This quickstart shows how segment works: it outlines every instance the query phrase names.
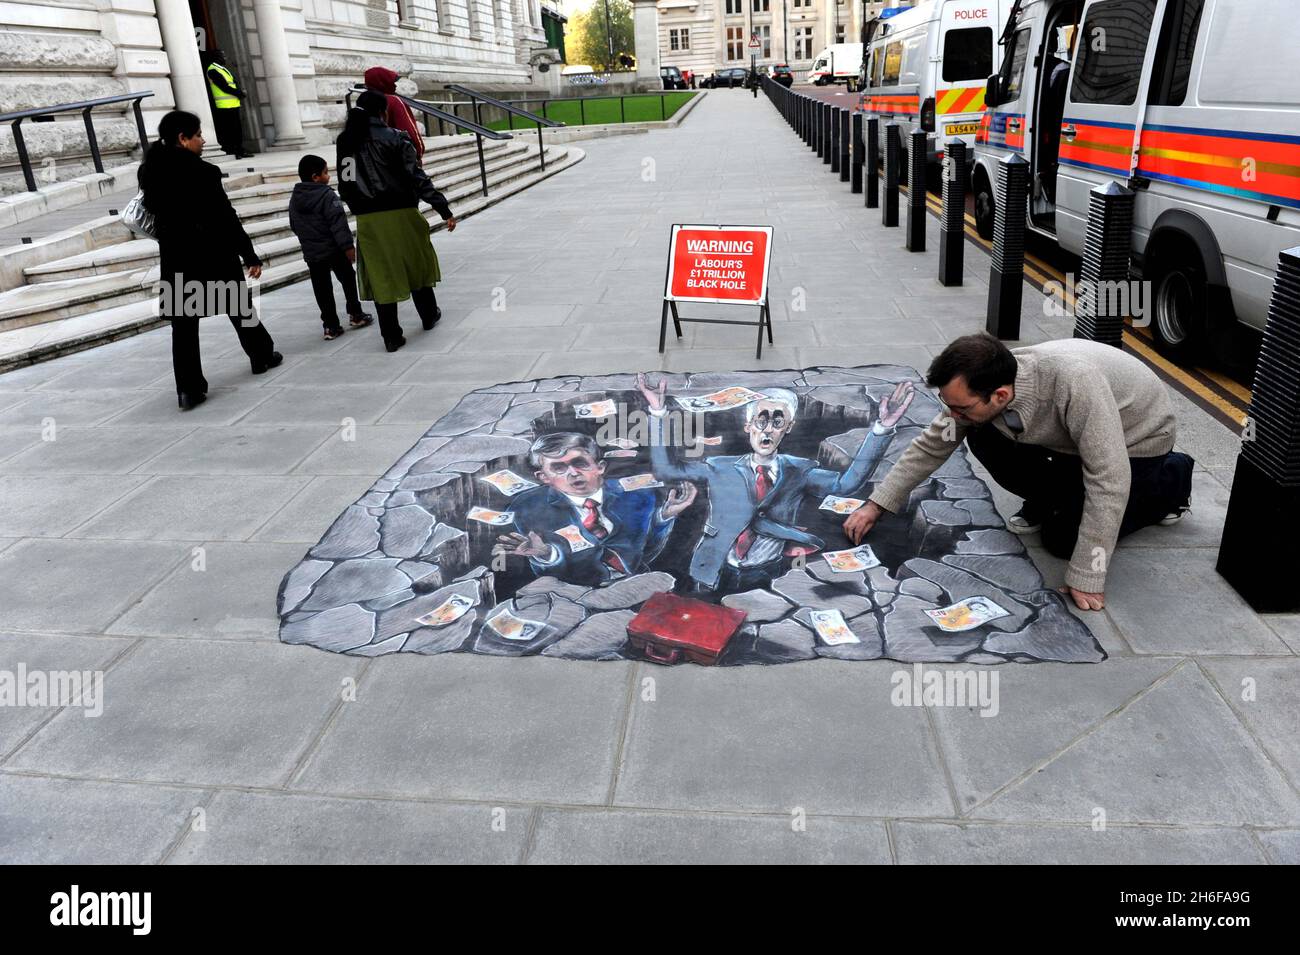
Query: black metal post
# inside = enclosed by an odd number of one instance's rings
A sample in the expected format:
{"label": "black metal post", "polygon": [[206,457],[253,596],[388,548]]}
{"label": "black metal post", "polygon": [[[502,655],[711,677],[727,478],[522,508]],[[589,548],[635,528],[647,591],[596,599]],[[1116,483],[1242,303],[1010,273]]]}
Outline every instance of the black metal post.
{"label": "black metal post", "polygon": [[901,128],[898,123],[892,122],[885,125],[885,134],[884,193],[880,204],[882,211],[882,224],[886,227],[897,227],[899,223],[899,185],[901,154]]}
{"label": "black metal post", "polygon": [[823,128],[822,132],[823,144],[822,157],[823,165],[831,165],[834,151],[834,122],[833,107],[829,104],[824,104],[823,115]]}
{"label": "black metal post", "polygon": [[999,163],[993,250],[991,257],[990,285],[985,329],[1000,339],[1019,339],[1023,283],[1028,175],[1028,162],[1018,154],[1012,154]]}
{"label": "black metal post", "polygon": [[909,175],[907,225],[905,246],[911,252],[922,252],[926,250],[927,201],[926,192],[926,175],[928,140],[928,134],[922,130],[913,130],[910,135],[908,169]]}
{"label": "black metal post", "polygon": [[665,94],[661,93],[659,99],[660,97],[661,109],[661,121],[666,120],[666,115]]}
{"label": "black metal post", "polygon": [[806,146],[811,144],[812,126],[812,102],[810,98],[805,95],[801,95],[801,137]]}
{"label": "black metal post", "polygon": [[1075,320],[1073,337],[1093,340],[1121,348],[1128,301],[1129,264],[1135,201],[1135,193],[1118,182],[1112,181],[1090,190],[1088,222],[1079,282],[1075,295]]}
{"label": "black metal post", "polygon": [[486,198],[488,194],[488,187],[483,147],[483,139],[481,134],[475,133],[477,145],[478,160],[479,164],[483,194]]}
{"label": "black metal post", "polygon": [[82,110],[89,148],[95,170],[99,173],[104,173],[104,167],[91,115],[92,106]]}
{"label": "black metal post", "polygon": [[1254,377],[1251,402],[1225,520],[1216,569],[1258,613],[1300,611],[1300,590],[1295,583],[1295,540],[1300,531],[1300,247],[1281,252],[1268,317]]}
{"label": "black metal post", "polygon": [[545,162],[542,124],[537,124],[538,143],[539,149],[540,171],[545,171]]}
{"label": "black metal post", "polygon": [[939,266],[938,282],[945,287],[961,286],[963,282],[965,237],[965,168],[966,144],[963,140],[955,139],[946,144],[943,168],[943,208],[940,229]]}
{"label": "black metal post", "polygon": [[856,194],[863,191],[863,177],[865,162],[865,147],[863,131],[863,114],[859,111],[852,113],[851,123],[852,157],[851,182],[851,192]]}
{"label": "black metal post", "polygon": [[619,99],[620,107],[620,120],[624,123],[626,122],[625,107],[625,96],[620,95]]}
{"label": "black metal post", "polygon": [[841,182],[848,182],[850,178],[850,110],[842,107],[838,112],[839,125],[838,130],[838,163]]}
{"label": "black metal post", "polygon": [[579,96],[580,116],[580,125],[585,125],[585,101],[583,97]]}
{"label": "black metal post", "polygon": [[35,192],[37,188],[29,156],[21,129],[22,118],[14,121],[12,125],[14,142],[28,191]]}
{"label": "black metal post", "polygon": [[147,151],[148,147],[148,137],[143,118],[141,104],[141,99],[138,98],[133,101],[133,110],[139,138],[142,151]]}
{"label": "black metal post", "polygon": [[864,172],[865,208],[876,208],[879,204],[879,136],[880,122],[877,116],[869,116],[864,121],[866,131],[865,136]]}
{"label": "black metal post", "polygon": [[830,112],[830,139],[831,143],[830,158],[831,171],[838,174],[840,170],[840,115],[842,111],[839,107],[832,106]]}

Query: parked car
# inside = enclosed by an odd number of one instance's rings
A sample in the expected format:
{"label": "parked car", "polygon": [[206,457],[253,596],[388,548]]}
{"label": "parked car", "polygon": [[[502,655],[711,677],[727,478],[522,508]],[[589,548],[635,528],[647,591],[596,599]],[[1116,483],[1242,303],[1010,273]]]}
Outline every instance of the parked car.
{"label": "parked car", "polygon": [[792,86],[794,79],[793,72],[788,64],[780,63],[772,66],[771,71],[771,76],[773,81],[788,88]]}
{"label": "parked car", "polygon": [[700,84],[706,88],[731,88],[743,86],[749,73],[748,68],[735,67],[718,70]]}
{"label": "parked car", "polygon": [[668,90],[683,90],[689,87],[680,69],[675,66],[661,66],[660,73],[663,89]]}

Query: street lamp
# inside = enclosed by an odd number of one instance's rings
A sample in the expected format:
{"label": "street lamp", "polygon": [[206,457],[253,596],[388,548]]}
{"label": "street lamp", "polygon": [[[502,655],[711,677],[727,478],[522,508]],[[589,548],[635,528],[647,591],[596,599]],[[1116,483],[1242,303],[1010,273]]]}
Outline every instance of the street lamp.
{"label": "street lamp", "polygon": [[607,70],[612,70],[615,61],[614,46],[612,32],[611,19],[609,7],[609,0],[604,0],[604,5],[607,35],[608,54],[607,65]]}

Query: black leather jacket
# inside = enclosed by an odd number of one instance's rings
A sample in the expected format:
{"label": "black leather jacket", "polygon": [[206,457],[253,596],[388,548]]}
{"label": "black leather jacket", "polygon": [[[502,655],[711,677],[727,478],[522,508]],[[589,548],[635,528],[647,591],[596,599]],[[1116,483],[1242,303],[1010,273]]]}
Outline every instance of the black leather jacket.
{"label": "black leather jacket", "polygon": [[416,208],[421,200],[429,203],[445,221],[453,216],[445,197],[436,189],[421,165],[410,139],[403,133],[389,127],[376,117],[370,120],[371,138],[357,145],[353,155],[345,155],[340,148],[336,156],[340,195],[355,215],[404,208]]}

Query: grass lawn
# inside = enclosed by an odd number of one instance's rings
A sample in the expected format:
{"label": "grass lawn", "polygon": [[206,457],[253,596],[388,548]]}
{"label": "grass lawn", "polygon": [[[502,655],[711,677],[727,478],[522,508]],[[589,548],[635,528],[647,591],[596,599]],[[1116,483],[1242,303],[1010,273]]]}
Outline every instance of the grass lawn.
{"label": "grass lawn", "polygon": [[[589,97],[547,101],[544,113],[540,105],[525,107],[538,114],[570,126],[630,122],[658,121],[671,117],[696,93],[692,91],[668,91],[661,95],[657,94],[632,94],[622,97],[622,108],[618,97],[604,98]],[[505,119],[486,122],[487,127],[497,130],[532,129],[537,125],[518,117],[512,117],[513,126]]]}

